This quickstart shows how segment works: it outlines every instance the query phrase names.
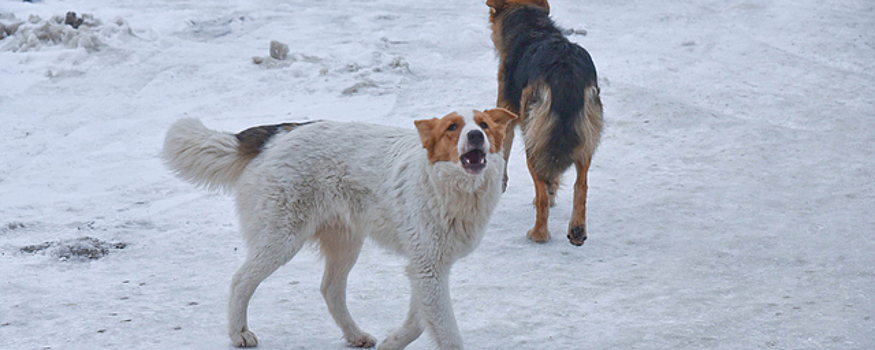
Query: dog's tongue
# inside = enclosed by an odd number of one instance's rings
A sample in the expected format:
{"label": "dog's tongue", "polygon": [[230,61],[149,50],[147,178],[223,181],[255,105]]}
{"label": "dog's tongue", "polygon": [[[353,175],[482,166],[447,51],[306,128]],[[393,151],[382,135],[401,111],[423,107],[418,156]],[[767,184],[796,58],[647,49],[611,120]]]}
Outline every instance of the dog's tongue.
{"label": "dog's tongue", "polygon": [[461,156],[461,161],[464,168],[472,170],[480,170],[486,166],[486,154],[481,150],[473,150],[468,152]]}

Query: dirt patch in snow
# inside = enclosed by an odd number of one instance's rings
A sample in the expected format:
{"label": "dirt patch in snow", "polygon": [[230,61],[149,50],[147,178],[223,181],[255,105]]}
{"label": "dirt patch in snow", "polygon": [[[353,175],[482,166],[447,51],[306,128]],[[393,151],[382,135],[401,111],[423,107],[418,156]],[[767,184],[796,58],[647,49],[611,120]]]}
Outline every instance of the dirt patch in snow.
{"label": "dirt patch in snow", "polygon": [[107,255],[112,251],[126,248],[128,244],[117,242],[108,242],[95,238],[86,236],[74,239],[62,240],[54,242],[45,242],[41,244],[25,246],[20,248],[20,252],[32,254],[40,253],[49,255],[57,258],[62,261],[73,260],[94,260],[99,259]]}

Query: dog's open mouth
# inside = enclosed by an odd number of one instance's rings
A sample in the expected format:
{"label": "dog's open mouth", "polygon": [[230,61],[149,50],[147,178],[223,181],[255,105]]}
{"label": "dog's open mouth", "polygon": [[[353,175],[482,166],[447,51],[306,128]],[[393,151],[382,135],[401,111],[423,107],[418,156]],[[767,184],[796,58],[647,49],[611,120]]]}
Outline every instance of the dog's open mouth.
{"label": "dog's open mouth", "polygon": [[478,149],[474,149],[466,153],[461,156],[461,163],[464,169],[469,173],[474,174],[478,174],[485,168],[487,163],[486,158],[486,153],[482,150]]}

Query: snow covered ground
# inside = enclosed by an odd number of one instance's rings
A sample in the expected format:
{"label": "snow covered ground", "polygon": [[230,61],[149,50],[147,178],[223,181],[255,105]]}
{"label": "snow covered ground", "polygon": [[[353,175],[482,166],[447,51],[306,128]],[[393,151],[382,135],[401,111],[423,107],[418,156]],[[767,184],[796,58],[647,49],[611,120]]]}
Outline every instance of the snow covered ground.
{"label": "snow covered ground", "polygon": [[[591,170],[587,245],[573,248],[564,237],[570,209],[572,171],[551,214],[552,241],[541,246],[524,239],[534,220],[533,192],[519,141],[511,158],[509,187],[478,250],[455,266],[451,285],[455,311],[468,349],[875,349],[875,94],[875,4],[865,0],[817,1],[813,0],[607,1],[553,0],[553,19],[578,33],[570,37],[590,51],[599,70],[607,126]],[[230,196],[200,190],[171,176],[157,157],[167,127],[180,116],[200,117],[209,127],[236,132],[257,124],[314,119],[352,120],[413,127],[413,119],[441,116],[461,105],[487,109],[495,102],[497,64],[487,24],[488,11],[482,0],[406,1],[33,0],[0,0],[0,77],[0,349],[230,349],[225,330],[227,286],[244,255]],[[317,252],[308,249],[262,284],[251,303],[250,321],[263,349],[342,349],[345,345],[318,292],[322,267]],[[362,327],[381,339],[403,322],[409,294],[401,260],[369,242],[350,278],[350,309]],[[290,45],[289,61],[256,64],[252,57],[266,57],[272,39]],[[68,10],[84,21],[77,30],[63,23]],[[431,349],[428,335],[408,348]],[[76,258],[75,250],[101,259]]]}

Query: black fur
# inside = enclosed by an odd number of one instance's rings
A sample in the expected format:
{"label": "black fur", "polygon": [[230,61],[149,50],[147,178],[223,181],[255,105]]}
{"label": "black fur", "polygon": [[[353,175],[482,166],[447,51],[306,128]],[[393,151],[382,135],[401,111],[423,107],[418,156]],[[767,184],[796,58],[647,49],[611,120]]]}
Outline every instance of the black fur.
{"label": "black fur", "polygon": [[245,130],[235,135],[239,143],[238,150],[242,156],[255,157],[261,150],[266,142],[277,133],[283,131],[290,131],[300,126],[309,124],[314,122],[313,121],[301,123],[286,123],[253,127]]}
{"label": "black fur", "polygon": [[535,167],[543,173],[544,180],[551,181],[563,172],[572,164],[574,159],[571,152],[581,144],[582,135],[577,135],[574,125],[581,122],[580,117],[585,104],[585,88],[589,86],[597,86],[597,74],[590,55],[585,49],[567,40],[548,15],[547,11],[534,6],[522,6],[501,14],[502,18],[501,35],[505,52],[502,97],[514,111],[520,112],[521,95],[526,86],[548,85],[552,94],[551,115],[558,119],[550,135],[551,139],[547,144],[546,154],[533,156],[551,163]]}

